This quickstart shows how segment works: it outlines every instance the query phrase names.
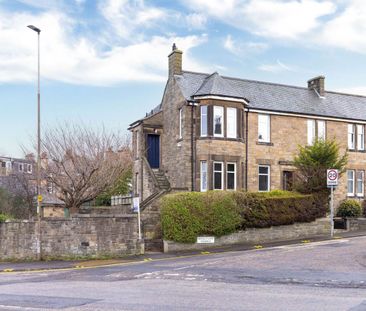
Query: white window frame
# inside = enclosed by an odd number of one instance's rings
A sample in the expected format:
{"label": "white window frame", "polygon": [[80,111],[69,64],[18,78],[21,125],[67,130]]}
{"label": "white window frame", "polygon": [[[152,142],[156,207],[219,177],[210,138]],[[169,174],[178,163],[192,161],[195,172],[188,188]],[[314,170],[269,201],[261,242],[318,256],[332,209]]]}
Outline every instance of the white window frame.
{"label": "white window frame", "polygon": [[316,124],[314,119],[308,119],[307,122],[307,144],[309,145],[313,145],[316,135]]}
{"label": "white window frame", "polygon": [[[213,163],[213,190],[223,190],[224,186],[224,162],[216,161],[214,162]],[[215,173],[218,173],[216,172],[221,172],[221,188],[215,188]],[[215,168],[215,164],[221,164],[221,171],[216,171]]]}
{"label": "white window frame", "polygon": [[[224,121],[224,107],[222,106],[214,106],[213,111],[213,133],[214,137],[224,137],[225,122]],[[216,112],[220,112],[218,113],[221,114],[221,134],[219,134],[215,133],[215,120]]]}
{"label": "white window frame", "polygon": [[183,129],[182,130],[183,122],[183,108],[180,108],[179,111],[179,139],[182,139]]}
{"label": "white window frame", "polygon": [[[322,140],[325,141],[326,139],[326,122],[323,120],[317,120],[317,138]],[[320,135],[320,134],[322,130],[322,135]],[[322,124],[322,126],[319,125]]]}
{"label": "white window frame", "polygon": [[24,167],[23,163],[19,163],[18,165],[18,169],[20,172],[24,172]]}
{"label": "white window frame", "polygon": [[[258,141],[261,142],[270,142],[271,138],[270,137],[270,115],[268,114],[258,114]],[[264,131],[263,136],[264,137],[260,138],[261,132],[262,134],[262,130]],[[263,128],[260,127],[263,126]]]}
{"label": "white window frame", "polygon": [[355,149],[355,145],[356,141],[355,136],[355,125],[353,124],[348,124],[348,136],[347,134],[348,142],[348,149],[353,150]]}
{"label": "white window frame", "polygon": [[[200,191],[202,192],[206,192],[208,189],[208,162],[206,161],[200,161]],[[203,174],[205,173],[206,175],[206,187],[204,187],[203,180]],[[203,169],[203,164],[205,164],[205,167],[206,171],[204,173]]]}
{"label": "white window frame", "polygon": [[[271,184],[270,180],[271,178],[270,165],[258,165],[258,191],[261,192],[269,192],[270,190],[270,184]],[[260,180],[259,182],[260,177],[259,179],[260,176],[268,176],[267,189],[268,190],[259,190]],[[259,172],[259,169],[262,167],[266,167],[268,170],[268,174],[264,174]]]}
{"label": "white window frame", "polygon": [[357,132],[357,150],[365,150],[364,135],[364,125],[362,125],[358,124],[357,126],[356,124]]}
{"label": "white window frame", "polygon": [[[236,163],[234,162],[227,162],[226,165],[226,188],[227,190],[231,190],[235,191],[237,187],[237,174]],[[228,176],[229,174],[233,174],[234,176],[234,187],[233,189],[229,189],[228,186]],[[234,171],[229,171],[228,169],[228,165],[234,165]]]}
{"label": "white window frame", "polygon": [[[207,137],[208,133],[208,106],[202,106],[200,107],[201,119],[201,125],[200,129],[201,129],[200,133],[201,137]],[[205,116],[205,122],[203,122],[203,116]],[[205,109],[205,113],[204,114],[203,109]],[[203,129],[204,130],[205,128],[205,133],[204,133]]]}
{"label": "white window frame", "polygon": [[[359,170],[357,171],[356,172],[356,195],[359,197],[363,197],[364,195],[364,183],[365,171],[363,170]],[[361,181],[362,188],[362,192],[358,192],[358,183]],[[359,172],[362,176],[362,177],[360,180],[358,176]]]}
{"label": "white window frame", "polygon": [[32,165],[31,164],[27,164],[27,173],[31,174],[32,172]]}
{"label": "white window frame", "polygon": [[237,110],[236,108],[228,107],[227,110],[227,137],[230,138],[237,138]]}
{"label": "white window frame", "polygon": [[[354,196],[355,190],[355,170],[347,170],[347,196]],[[352,192],[349,192],[348,182],[351,181],[352,179],[352,188],[353,186]],[[349,172],[352,172],[352,178],[349,178],[348,175]]]}

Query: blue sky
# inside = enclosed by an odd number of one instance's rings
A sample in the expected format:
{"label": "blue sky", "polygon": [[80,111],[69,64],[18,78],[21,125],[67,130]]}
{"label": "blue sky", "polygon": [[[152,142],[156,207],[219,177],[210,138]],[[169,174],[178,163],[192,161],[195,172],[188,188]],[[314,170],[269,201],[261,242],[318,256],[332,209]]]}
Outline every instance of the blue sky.
{"label": "blue sky", "polygon": [[223,75],[303,86],[309,78],[322,74],[326,76],[326,89],[366,95],[366,1],[360,0],[181,0],[134,1],[121,0],[0,0],[0,128],[1,134],[0,155],[22,156],[20,145],[27,145],[35,130],[36,116],[36,34],[25,26],[33,24],[41,29],[41,85],[42,123],[45,127],[60,122],[80,122],[92,126],[104,125],[113,130],[126,130],[129,123],[141,117],[160,102],[167,76],[167,57],[174,41],[183,52],[183,69],[210,73],[216,71]]}

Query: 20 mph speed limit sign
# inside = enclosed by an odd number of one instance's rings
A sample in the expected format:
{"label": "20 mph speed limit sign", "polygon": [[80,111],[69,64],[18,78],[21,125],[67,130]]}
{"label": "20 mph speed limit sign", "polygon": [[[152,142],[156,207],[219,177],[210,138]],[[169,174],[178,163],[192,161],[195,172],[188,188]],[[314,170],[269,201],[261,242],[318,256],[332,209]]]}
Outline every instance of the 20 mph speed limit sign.
{"label": "20 mph speed limit sign", "polygon": [[338,186],[338,180],[339,176],[338,171],[337,169],[328,169],[327,172],[327,186],[329,187]]}

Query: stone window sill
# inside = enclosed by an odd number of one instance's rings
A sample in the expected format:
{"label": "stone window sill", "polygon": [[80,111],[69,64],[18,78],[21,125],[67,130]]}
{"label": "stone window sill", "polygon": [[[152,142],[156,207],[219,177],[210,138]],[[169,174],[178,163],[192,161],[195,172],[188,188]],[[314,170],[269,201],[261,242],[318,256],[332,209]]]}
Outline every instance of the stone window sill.
{"label": "stone window sill", "polygon": [[273,146],[274,144],[270,142],[263,142],[257,141],[256,144],[259,145],[269,146]]}
{"label": "stone window sill", "polygon": [[245,139],[239,138],[234,138],[220,137],[208,136],[204,136],[202,137],[198,137],[198,140],[216,140],[227,141],[242,142],[243,144],[244,140]]}
{"label": "stone window sill", "polygon": [[366,153],[366,150],[362,150],[352,149],[347,149],[348,152],[353,152],[362,153]]}

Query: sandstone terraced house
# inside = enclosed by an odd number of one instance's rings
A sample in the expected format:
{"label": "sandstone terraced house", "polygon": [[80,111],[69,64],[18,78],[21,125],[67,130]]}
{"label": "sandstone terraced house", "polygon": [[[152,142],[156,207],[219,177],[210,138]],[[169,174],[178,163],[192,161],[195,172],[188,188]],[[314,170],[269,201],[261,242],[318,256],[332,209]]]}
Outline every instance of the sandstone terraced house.
{"label": "sandstone terraced house", "polygon": [[339,93],[325,90],[325,78],[321,76],[309,80],[306,87],[293,86],[222,76],[216,72],[210,74],[186,71],[182,70],[182,52],[173,45],[173,49],[169,56],[169,74],[161,104],[152,110],[143,118],[131,124],[130,129],[133,135],[134,169],[134,195],[139,196],[144,208],[167,191],[198,191],[246,189],[250,191],[267,191],[275,189],[291,189],[294,175],[293,157],[300,145],[312,144],[314,137],[336,139],[343,150],[349,150],[349,160],[347,172],[342,177],[335,194],[338,201],[347,197],[363,199],[365,191],[364,187],[366,164],[365,133],[366,115],[366,97]]}

